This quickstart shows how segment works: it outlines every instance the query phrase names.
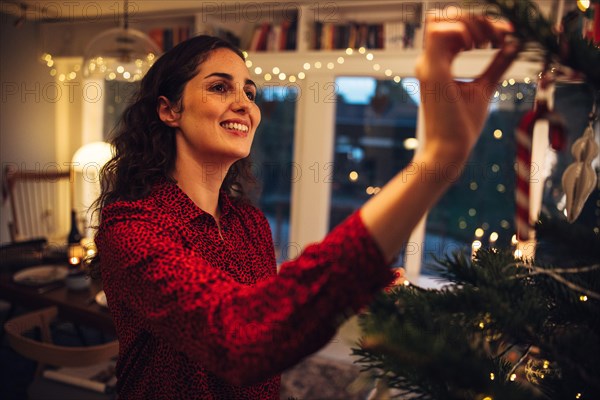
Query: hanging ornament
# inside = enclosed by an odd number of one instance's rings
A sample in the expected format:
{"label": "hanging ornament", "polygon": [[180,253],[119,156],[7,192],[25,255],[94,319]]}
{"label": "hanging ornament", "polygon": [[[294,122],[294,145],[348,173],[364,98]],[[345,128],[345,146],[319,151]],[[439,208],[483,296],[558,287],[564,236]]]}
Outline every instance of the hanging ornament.
{"label": "hanging ornament", "polygon": [[[553,79],[550,78],[549,68],[547,65],[539,81],[534,105],[534,109],[525,114],[518,125],[516,133],[517,157],[516,168],[517,182],[515,191],[516,199],[516,212],[515,219],[517,239],[521,241],[527,241],[533,239],[534,235],[533,227],[541,206],[541,193],[537,195],[543,184],[540,174],[548,144],[556,151],[562,150],[566,142],[566,133],[565,126],[560,115],[552,110],[549,105],[549,97],[552,90]],[[532,204],[532,182],[536,182],[536,204]],[[532,172],[532,163],[537,166]],[[547,127],[547,131],[543,128]]]}
{"label": "hanging ornament", "polygon": [[568,222],[573,223],[579,216],[586,202],[596,185],[597,177],[591,163],[599,155],[599,147],[594,139],[593,122],[595,118],[595,112],[590,113],[590,121],[582,136],[574,142],[571,148],[571,152],[575,161],[567,167],[562,176],[562,182],[563,190],[566,196],[566,216]]}

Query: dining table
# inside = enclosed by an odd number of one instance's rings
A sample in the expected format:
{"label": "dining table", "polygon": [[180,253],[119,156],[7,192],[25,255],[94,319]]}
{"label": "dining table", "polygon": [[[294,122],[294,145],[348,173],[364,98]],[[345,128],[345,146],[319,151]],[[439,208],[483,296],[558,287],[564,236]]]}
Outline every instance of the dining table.
{"label": "dining table", "polygon": [[100,281],[90,280],[89,285],[77,290],[67,287],[64,281],[53,282],[49,284],[35,287],[15,282],[12,271],[1,271],[0,276],[0,299],[7,301],[13,307],[18,306],[33,310],[53,306],[58,307],[58,316],[63,319],[74,322],[80,325],[92,327],[109,334],[114,334],[115,328],[109,310],[104,305],[97,301],[99,292],[103,289]]}

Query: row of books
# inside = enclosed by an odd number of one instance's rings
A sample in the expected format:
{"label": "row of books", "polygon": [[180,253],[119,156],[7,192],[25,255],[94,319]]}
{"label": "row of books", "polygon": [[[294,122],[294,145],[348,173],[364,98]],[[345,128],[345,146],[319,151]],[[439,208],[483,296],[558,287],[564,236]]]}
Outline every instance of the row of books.
{"label": "row of books", "polygon": [[280,24],[274,24],[267,22],[262,23],[255,28],[250,42],[248,46],[248,51],[274,51],[295,50],[297,41],[297,23],[293,20],[285,20]]}
{"label": "row of books", "polygon": [[[192,36],[191,27],[189,26],[180,26],[176,27],[164,27],[151,29],[148,33],[148,35],[163,52],[166,52],[181,42],[188,39]],[[219,37],[228,41],[234,45],[240,47],[240,38],[234,34],[229,30],[214,26],[206,25],[202,32],[197,32],[194,34],[205,34]]]}
{"label": "row of books", "polygon": [[235,34],[229,30],[220,26],[211,25],[206,23],[200,31],[195,34],[200,35],[206,35],[215,36],[225,40],[229,42],[235,46],[239,48],[241,46],[241,42],[240,38]]}
{"label": "row of books", "polygon": [[[316,22],[312,38],[311,48],[315,50],[327,50],[364,47],[371,49],[406,49],[422,47],[422,36],[420,23],[390,22],[370,24],[364,23],[348,23],[340,24]],[[251,39],[247,46],[248,51],[275,51],[293,50],[297,49],[297,24],[295,20],[285,20],[279,24],[264,22],[256,26]],[[180,26],[178,27],[154,28],[147,33],[150,37],[163,52],[167,51],[182,41],[187,40],[191,35],[191,26]],[[205,32],[198,32],[198,34],[207,34],[220,37],[239,47],[241,43],[240,38],[227,29],[213,26],[205,26]]]}
{"label": "row of books", "polygon": [[163,53],[164,52],[169,50],[181,42],[190,38],[191,32],[191,28],[188,26],[180,26],[176,27],[164,27],[151,29],[148,33],[148,35],[160,49]]}
{"label": "row of books", "polygon": [[403,49],[418,48],[422,47],[422,37],[420,24],[416,23],[396,22],[376,23],[372,24],[362,23],[351,23],[339,24],[316,22],[314,29],[312,48],[316,50],[326,50],[364,47],[372,49]]}

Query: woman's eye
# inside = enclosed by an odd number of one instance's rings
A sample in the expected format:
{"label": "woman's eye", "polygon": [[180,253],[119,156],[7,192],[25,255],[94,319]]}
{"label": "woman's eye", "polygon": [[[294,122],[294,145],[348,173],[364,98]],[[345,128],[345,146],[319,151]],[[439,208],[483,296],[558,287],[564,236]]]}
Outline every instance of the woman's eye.
{"label": "woman's eye", "polygon": [[216,91],[214,92],[224,93],[227,91],[227,87],[225,84],[219,83],[214,85],[211,88],[211,90]]}
{"label": "woman's eye", "polygon": [[252,101],[254,101],[256,99],[256,95],[255,93],[251,91],[247,91],[246,94],[247,98]]}

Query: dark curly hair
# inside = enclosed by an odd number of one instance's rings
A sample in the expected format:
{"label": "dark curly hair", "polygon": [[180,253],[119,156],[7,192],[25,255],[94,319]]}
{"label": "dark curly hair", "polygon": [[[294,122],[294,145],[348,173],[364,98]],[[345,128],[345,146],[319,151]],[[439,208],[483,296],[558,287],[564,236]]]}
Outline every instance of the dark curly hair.
{"label": "dark curly hair", "polygon": [[[170,174],[174,168],[176,156],[175,129],[166,125],[159,117],[157,110],[159,97],[164,96],[173,104],[177,104],[183,112],[181,100],[186,83],[196,76],[199,66],[208,58],[212,51],[223,48],[231,50],[244,61],[244,57],[239,49],[228,42],[216,37],[203,35],[194,37],[179,44],[158,59],[143,78],[139,89],[132,104],[125,110],[109,141],[114,146],[114,156],[103,167],[100,174],[101,194],[91,208],[101,218],[102,209],[107,205],[119,200],[136,200],[147,196],[156,182],[161,179],[171,179]],[[249,201],[248,193],[255,185],[255,180],[251,172],[251,164],[248,157],[235,162],[229,170],[222,185],[222,189],[229,193],[234,201]],[[91,275],[99,277],[99,254],[91,262]]]}

